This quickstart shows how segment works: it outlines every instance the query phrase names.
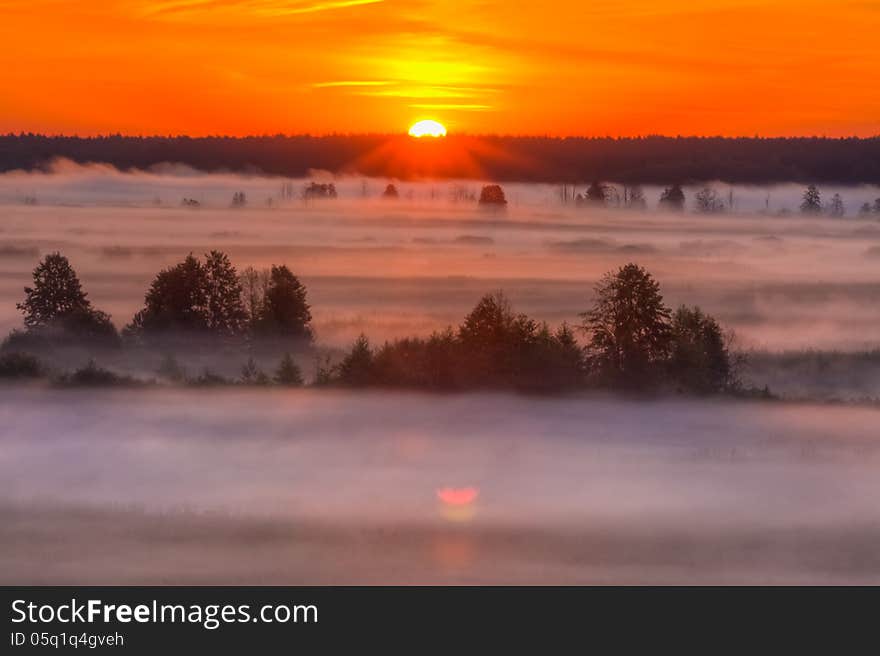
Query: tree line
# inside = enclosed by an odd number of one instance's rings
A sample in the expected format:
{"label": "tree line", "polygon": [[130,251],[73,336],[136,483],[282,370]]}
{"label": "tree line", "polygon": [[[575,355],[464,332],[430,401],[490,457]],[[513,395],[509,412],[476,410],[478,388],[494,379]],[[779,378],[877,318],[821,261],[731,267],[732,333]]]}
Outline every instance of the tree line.
{"label": "tree line", "polygon": [[[274,136],[193,138],[184,136],[135,137],[116,135],[93,137],[49,136],[33,134],[0,135],[0,171],[40,169],[52,158],[63,157],[78,162],[105,162],[123,169],[148,167],[167,162],[183,163],[204,171],[259,171],[270,175],[306,177],[311,169],[413,180],[429,174],[435,178],[463,179],[472,175],[474,169],[492,181],[575,183],[610,178],[626,184],[691,184],[711,180],[755,184],[788,182],[862,184],[880,184],[880,138],[741,138],[701,137],[569,138],[452,135],[435,143],[414,144],[408,137],[389,135]],[[400,148],[464,149],[470,157],[428,158],[430,169],[421,170],[421,158],[367,157],[392,143],[399,143]],[[461,169],[463,159],[473,162],[470,170]]]}
{"label": "tree line", "polygon": [[[632,263],[604,275],[594,289],[594,300],[574,326],[564,323],[556,328],[514,310],[502,291],[484,295],[459,325],[426,336],[397,339],[374,348],[363,334],[335,361],[325,358],[318,363],[314,385],[360,388],[373,387],[431,390],[511,390],[540,393],[564,392],[591,388],[646,391],[663,390],[694,394],[745,393],[738,374],[741,362],[720,323],[697,307],[682,306],[674,311],[665,305],[658,282],[644,268]],[[24,330],[14,330],[4,342],[0,359],[0,378],[37,377],[46,372],[33,353],[52,346],[85,346],[93,349],[144,348],[166,351],[170,344],[194,338],[216,344],[234,344],[246,349],[265,339],[287,346],[312,345],[314,337],[306,288],[285,264],[264,271],[248,268],[239,274],[225,253],[214,250],[200,259],[189,253],[180,263],[158,272],[145,294],[143,307],[119,334],[107,314],[93,306],[68,258],[57,252],[46,255],[33,272],[33,285],[24,288],[25,299],[17,305],[24,318]],[[287,351],[273,374],[264,373],[250,357],[242,368],[238,383],[254,385],[303,385],[302,371]],[[85,367],[62,376],[60,382],[71,384],[111,384],[134,381],[102,369],[91,360]],[[168,381],[210,385],[231,382],[208,371],[190,379],[172,355],[166,355],[158,374]]]}

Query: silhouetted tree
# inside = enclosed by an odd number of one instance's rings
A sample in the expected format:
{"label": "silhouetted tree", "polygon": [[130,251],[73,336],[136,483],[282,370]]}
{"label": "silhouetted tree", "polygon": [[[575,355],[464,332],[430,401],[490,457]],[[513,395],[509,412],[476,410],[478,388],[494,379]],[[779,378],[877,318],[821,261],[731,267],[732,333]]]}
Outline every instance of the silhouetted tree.
{"label": "silhouetted tree", "polygon": [[685,391],[701,394],[722,392],[731,386],[733,373],[730,357],[723,332],[714,318],[703,313],[698,307],[690,308],[682,306],[674,314],[672,320],[672,341],[670,361],[670,373],[674,381]]}
{"label": "silhouetted tree", "polygon": [[357,339],[351,349],[337,366],[336,381],[344,386],[361,387],[369,385],[375,381],[372,368],[373,362],[373,354],[368,339],[362,334]]}
{"label": "silhouetted tree", "polygon": [[498,184],[491,184],[482,187],[478,203],[482,205],[489,205],[502,206],[508,204],[503,189]]}
{"label": "silhouetted tree", "polygon": [[708,214],[714,214],[723,212],[725,208],[724,202],[719,198],[717,192],[713,189],[709,187],[704,187],[694,195],[695,210],[699,213]]}
{"label": "silhouetted tree", "polygon": [[242,301],[246,312],[252,323],[258,321],[263,311],[263,306],[267,290],[269,286],[271,275],[271,269],[263,269],[259,270],[251,266],[249,266],[242,271],[239,277],[239,282],[242,289]]}
{"label": "silhouetted tree", "polygon": [[327,198],[337,198],[337,191],[334,183],[323,183],[311,182],[305,189],[303,193],[304,199]]}
{"label": "silhouetted tree", "polygon": [[859,215],[864,217],[871,214],[872,210],[871,204],[867,202],[864,202],[859,211]]}
{"label": "silhouetted tree", "polygon": [[645,210],[647,205],[643,190],[638,186],[633,186],[628,189],[628,191],[626,203],[629,208],[636,210]]}
{"label": "silhouetted tree", "polygon": [[166,354],[163,359],[157,371],[159,376],[175,383],[181,383],[185,381],[187,377],[185,368],[180,364],[174,356],[170,354]]}
{"label": "silhouetted tree", "polygon": [[262,310],[254,329],[258,334],[266,336],[289,337],[306,340],[311,340],[313,336],[310,324],[311,320],[310,308],[307,302],[307,290],[286,265],[272,267],[269,282],[262,305]]}
{"label": "silhouetted tree", "polygon": [[206,256],[204,270],[207,327],[213,334],[231,336],[241,335],[247,330],[248,316],[242,300],[243,293],[239,277],[226,254],[212,249]]}
{"label": "silhouetted tree", "polygon": [[661,208],[672,211],[683,211],[685,206],[685,195],[680,185],[676,184],[665,189],[661,194],[659,202]]}
{"label": "silhouetted tree", "polygon": [[255,360],[251,357],[242,368],[239,382],[244,385],[269,385],[271,382],[270,378],[259,368]]}
{"label": "silhouetted tree", "polygon": [[157,274],[145,296],[145,307],[136,313],[130,326],[126,329],[129,334],[154,334],[177,332],[193,334],[207,334],[209,328],[208,313],[208,281],[206,268],[190,253],[184,261]]}
{"label": "silhouetted tree", "polygon": [[591,204],[603,206],[608,202],[609,190],[608,186],[597,181],[594,181],[585,192],[585,200]]}
{"label": "silhouetted tree", "polygon": [[835,193],[829,204],[828,212],[832,217],[839,218],[845,216],[845,206],[839,193]]}
{"label": "silhouetted tree", "polygon": [[298,367],[289,353],[285,353],[274,375],[274,380],[278,385],[294,387],[302,386],[304,382],[300,368]]}
{"label": "silhouetted tree", "polygon": [[646,270],[634,264],[628,264],[615,272],[605,274],[596,287],[596,300],[593,309],[580,315],[584,321],[581,328],[589,335],[588,352],[590,363],[600,378],[608,383],[628,387],[646,386],[656,381],[658,363],[664,362],[669,352],[671,336],[670,311],[664,304],[658,284]]}
{"label": "silhouetted tree", "polygon": [[395,199],[399,197],[398,190],[394,184],[389,183],[386,187],[382,195],[385,198],[391,199]]}
{"label": "silhouetted tree", "polygon": [[808,186],[803,195],[803,199],[800,208],[801,212],[805,214],[818,214],[822,212],[821,196],[817,187],[812,184]]}
{"label": "silhouetted tree", "polygon": [[24,288],[25,300],[15,305],[24,314],[24,323],[28,334],[51,339],[91,341],[107,345],[116,343],[118,336],[108,314],[93,308],[82,287],[81,283],[67,258],[57,252],[46,255],[33,272],[33,286]]}

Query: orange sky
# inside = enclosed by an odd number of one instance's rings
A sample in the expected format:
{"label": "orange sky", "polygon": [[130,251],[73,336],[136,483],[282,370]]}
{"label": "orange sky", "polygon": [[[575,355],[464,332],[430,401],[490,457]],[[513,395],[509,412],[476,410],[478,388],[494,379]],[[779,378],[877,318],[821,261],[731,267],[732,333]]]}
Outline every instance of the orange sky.
{"label": "orange sky", "polygon": [[572,135],[701,134],[742,135],[872,135],[880,133],[880,1],[876,0],[615,0],[517,1],[351,0],[0,0],[0,132],[171,134],[243,134],[359,132],[403,132],[418,118],[436,118],[453,132]]}

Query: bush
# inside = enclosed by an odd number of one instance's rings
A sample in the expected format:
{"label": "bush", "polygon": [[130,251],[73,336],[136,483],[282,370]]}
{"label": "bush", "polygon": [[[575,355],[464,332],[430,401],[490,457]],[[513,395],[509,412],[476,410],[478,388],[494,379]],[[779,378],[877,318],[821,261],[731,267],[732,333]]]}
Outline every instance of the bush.
{"label": "bush", "polygon": [[241,376],[239,380],[240,384],[245,385],[252,385],[263,386],[271,384],[270,378],[259,368],[253,358],[249,358],[247,362],[242,368]]}
{"label": "bush", "polygon": [[100,387],[126,386],[133,385],[135,382],[132,378],[119,375],[113,372],[98,366],[94,360],[89,360],[89,362],[83,367],[62,377],[59,382],[64,385],[73,386]]}
{"label": "bush", "polygon": [[4,353],[0,358],[0,379],[30,379],[42,377],[44,374],[43,368],[39,360],[34,356],[29,354],[16,352]]}
{"label": "bush", "polygon": [[698,307],[690,308],[683,306],[674,313],[672,327],[672,345],[669,366],[671,378],[683,391],[699,394],[719,393],[735,386],[734,372],[724,333],[714,318],[703,313]]}
{"label": "bush", "polygon": [[503,189],[498,184],[494,184],[490,185],[487,185],[482,188],[479,199],[479,204],[483,205],[498,206],[503,206],[507,204],[507,201]]}
{"label": "bush", "polygon": [[295,387],[302,386],[304,382],[300,368],[296,364],[289,353],[285,353],[278,368],[275,373],[274,380],[277,384],[284,386]]}

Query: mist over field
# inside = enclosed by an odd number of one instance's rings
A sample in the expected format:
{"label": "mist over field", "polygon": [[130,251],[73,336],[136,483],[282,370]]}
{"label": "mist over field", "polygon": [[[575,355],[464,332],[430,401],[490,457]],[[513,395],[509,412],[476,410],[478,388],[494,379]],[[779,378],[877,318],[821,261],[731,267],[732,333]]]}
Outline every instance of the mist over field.
{"label": "mist over field", "polygon": [[[318,343],[330,347],[345,347],[363,331],[377,345],[390,338],[427,333],[458,322],[483,293],[503,288],[517,309],[553,324],[574,323],[592,301],[592,287],[603,273],[633,260],[654,274],[669,305],[698,304],[735,332],[739,349],[773,352],[810,350],[856,352],[876,350],[880,323],[880,226],[876,215],[856,216],[859,206],[880,196],[880,187],[821,187],[824,200],[840,192],[848,211],[844,218],[804,217],[796,213],[804,189],[797,184],[760,187],[712,185],[736,211],[722,215],[674,214],[656,211],[660,188],[644,187],[647,212],[563,206],[559,185],[505,184],[509,205],[502,214],[482,210],[464,196],[479,193],[479,182],[397,183],[401,198],[391,201],[379,197],[388,180],[337,178],[338,200],[281,199],[282,184],[290,183],[298,197],[307,181],[258,176],[205,174],[180,165],[165,165],[146,171],[121,172],[107,165],[80,165],[60,160],[45,173],[10,172],[0,175],[0,332],[21,325],[16,305],[40,256],[57,248],[70,258],[94,304],[110,313],[118,328],[124,326],[142,305],[143,295],[156,272],[192,251],[198,255],[213,247],[228,252],[237,268],[285,263],[307,284]],[[856,398],[880,396],[875,363],[854,358],[844,366],[830,365],[835,378],[829,383],[815,359],[802,354],[787,361],[787,368],[764,367],[762,357],[753,358],[752,382],[792,396]],[[240,190],[247,194],[247,207],[230,208],[231,196]],[[181,208],[183,197],[200,202],[200,209]],[[696,188],[685,188],[690,210]],[[312,179],[331,181],[318,171]]]}
{"label": "mist over field", "polygon": [[703,401],[630,401],[599,397],[557,400],[482,394],[448,396],[388,393],[233,391],[148,391],[120,392],[15,390],[0,399],[0,474],[3,502],[0,512],[0,546],[6,583],[485,583],[879,582],[880,566],[876,545],[880,532],[880,445],[875,438],[880,411],[870,408]]}
{"label": "mist over field", "polygon": [[[386,180],[313,176],[337,184],[338,200],[282,199],[282,184],[301,191],[307,180],[202,173],[175,165],[128,172],[61,161],[48,172],[0,174],[0,332],[22,325],[16,306],[40,257],[58,249],[70,259],[94,305],[110,313],[118,329],[132,320],[155,273],[192,253],[223,249],[239,269],[285,263],[306,285],[318,345],[340,350],[363,332],[375,343],[456,325],[484,293],[503,288],[516,309],[551,324],[576,323],[593,302],[593,286],[603,273],[633,260],[655,275],[668,305],[698,304],[736,334],[736,347],[749,353],[746,382],[804,402],[617,398],[590,394],[545,398],[499,394],[418,394],[329,390],[203,389],[70,390],[38,385],[0,388],[0,555],[3,583],[859,583],[880,582],[879,442],[877,405],[830,405],[820,400],[880,398],[880,221],[855,212],[880,194],[880,187],[821,187],[823,199],[840,192],[848,209],[844,218],[798,216],[802,186],[752,187],[713,185],[735,210],[718,216],[656,211],[660,188],[644,187],[648,210],[594,209],[562,204],[559,185],[504,184],[509,204],[503,212],[480,209],[468,195],[479,193],[479,182],[399,183],[400,199],[380,199]],[[237,373],[246,358],[217,353],[198,363]],[[102,365],[143,375],[155,365],[108,355]],[[246,192],[247,207],[229,207],[236,192]],[[183,198],[198,200],[198,209],[180,207]]]}

